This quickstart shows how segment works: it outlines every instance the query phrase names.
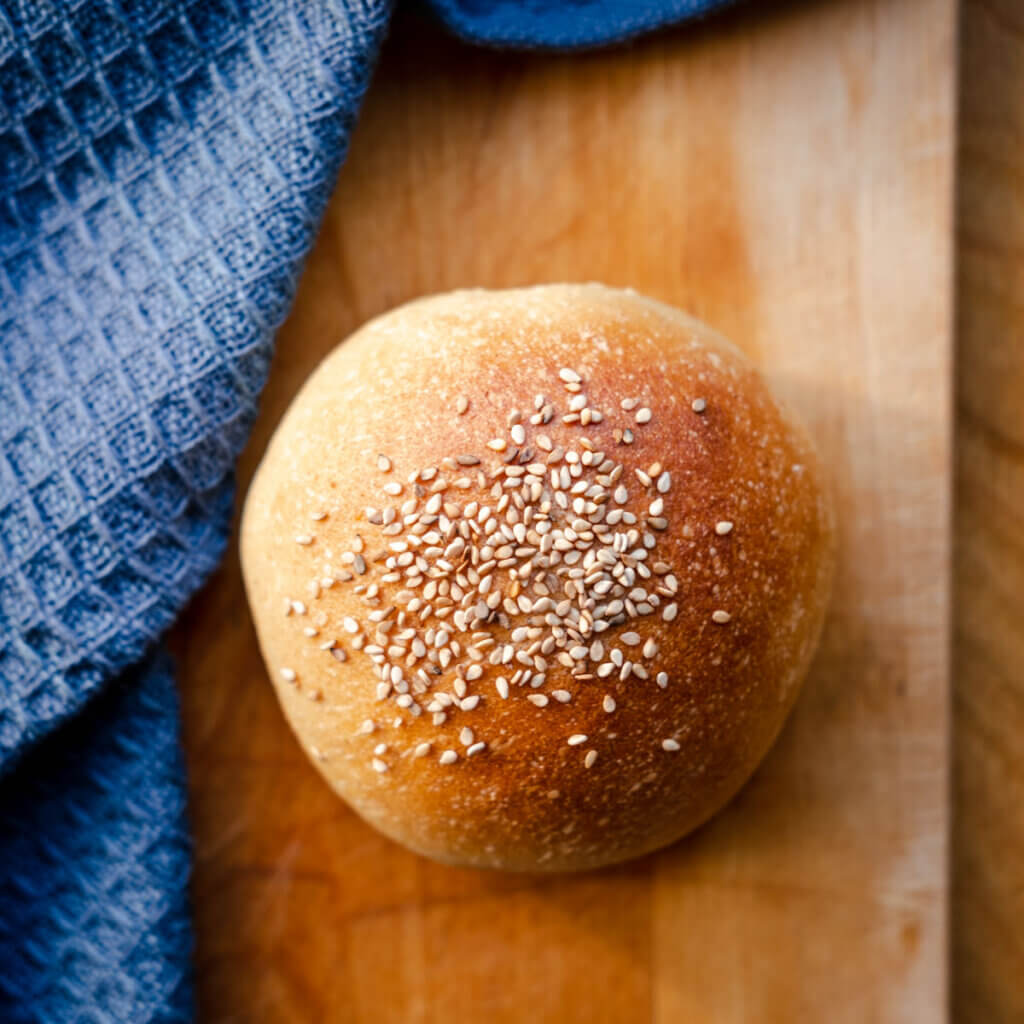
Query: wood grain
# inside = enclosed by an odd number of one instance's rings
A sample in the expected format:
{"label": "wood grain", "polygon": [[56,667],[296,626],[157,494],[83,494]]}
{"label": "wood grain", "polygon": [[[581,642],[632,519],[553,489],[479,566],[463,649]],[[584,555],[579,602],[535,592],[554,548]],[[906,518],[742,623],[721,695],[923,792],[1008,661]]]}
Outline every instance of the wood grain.
{"label": "wood grain", "polygon": [[1024,589],[1024,187],[1024,9],[1017,0],[969,0],[962,20],[958,219],[958,332],[955,692],[956,751],[955,792],[953,992],[956,1020],[971,1024],[1024,1021],[1024,647],[1021,611]]}
{"label": "wood grain", "polygon": [[462,285],[502,286],[568,278],[634,286],[685,308],[722,329],[762,363],[777,388],[804,413],[832,466],[841,518],[841,568],[822,650],[790,725],[763,768],[727,811],[688,842],[617,870],[545,880],[448,869],[415,858],[369,831],[326,789],[288,733],[266,680],[244,604],[235,551],[177,629],[197,852],[194,889],[201,1010],[206,1021],[539,1022],[939,1021],[945,1018],[951,425],[954,0],[849,0],[743,12],[613,51],[571,58],[485,54],[448,41],[417,20],[404,20],[390,41],[292,315],[281,334],[262,413],[239,474],[245,485],[275,423],[302,380],[336,342],[366,318],[415,295]]}

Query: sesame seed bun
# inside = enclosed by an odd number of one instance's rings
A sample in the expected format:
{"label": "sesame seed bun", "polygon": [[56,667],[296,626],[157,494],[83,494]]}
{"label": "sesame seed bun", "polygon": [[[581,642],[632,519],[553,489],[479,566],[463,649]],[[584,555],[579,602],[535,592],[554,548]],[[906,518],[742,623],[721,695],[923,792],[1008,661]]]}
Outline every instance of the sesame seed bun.
{"label": "sesame seed bun", "polygon": [[592,285],[560,285],[499,292],[463,291],[413,302],[367,324],[335,350],[304,385],[273,437],[246,500],[241,543],[246,589],[265,660],[285,714],[318,771],[361,816],[399,843],[440,861],[517,870],[582,870],[643,854],[678,839],[720,809],[751,774],[773,742],[796,697],[819,637],[833,569],[833,525],[819,466],[808,439],[737,348],[689,316],[634,293]]}

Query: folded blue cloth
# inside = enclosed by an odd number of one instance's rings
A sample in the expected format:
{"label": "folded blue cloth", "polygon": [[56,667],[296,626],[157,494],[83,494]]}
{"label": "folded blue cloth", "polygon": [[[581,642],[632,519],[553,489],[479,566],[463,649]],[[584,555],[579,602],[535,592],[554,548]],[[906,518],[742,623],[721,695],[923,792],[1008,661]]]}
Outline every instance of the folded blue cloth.
{"label": "folded blue cloth", "polygon": [[[255,414],[276,330],[285,315],[334,180],[390,14],[385,0],[0,0],[0,1021],[173,1021],[193,1016],[186,888],[189,856],[175,691],[168,659],[156,649],[160,636],[221,558],[229,530],[235,462]],[[722,5],[723,0],[572,0],[434,0],[436,13],[455,33],[486,44],[560,48],[606,43]]]}

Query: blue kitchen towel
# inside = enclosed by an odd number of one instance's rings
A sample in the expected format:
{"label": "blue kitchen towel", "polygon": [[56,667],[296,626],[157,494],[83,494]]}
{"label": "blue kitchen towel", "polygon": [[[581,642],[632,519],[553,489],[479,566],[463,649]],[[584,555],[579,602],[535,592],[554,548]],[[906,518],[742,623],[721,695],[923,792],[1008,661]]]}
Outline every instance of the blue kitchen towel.
{"label": "blue kitchen towel", "polygon": [[[192,1017],[187,885],[189,854],[176,700],[170,667],[158,639],[224,553],[233,502],[233,466],[255,415],[275,333],[286,312],[334,180],[390,14],[390,0],[0,0],[0,1021],[173,1021]],[[434,0],[436,13],[455,33],[483,43],[559,48],[605,43],[721,5],[723,0],[568,0]]]}

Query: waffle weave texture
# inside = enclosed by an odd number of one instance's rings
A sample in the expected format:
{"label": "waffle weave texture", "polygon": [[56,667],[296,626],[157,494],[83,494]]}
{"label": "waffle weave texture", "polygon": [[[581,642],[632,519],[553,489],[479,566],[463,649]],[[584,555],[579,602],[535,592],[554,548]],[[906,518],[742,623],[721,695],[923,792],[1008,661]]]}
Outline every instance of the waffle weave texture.
{"label": "waffle weave texture", "polygon": [[[284,317],[332,187],[390,15],[389,0],[0,0],[0,1021],[173,1021],[193,1018],[187,890],[190,857],[173,670],[156,645],[183,605],[218,563],[228,535],[234,493],[233,467],[256,412],[277,329]],[[560,48],[607,43],[721,5],[721,0],[574,0],[558,5],[532,0],[435,0],[435,13],[453,32],[482,43]]]}

